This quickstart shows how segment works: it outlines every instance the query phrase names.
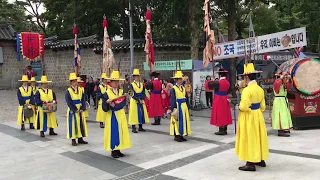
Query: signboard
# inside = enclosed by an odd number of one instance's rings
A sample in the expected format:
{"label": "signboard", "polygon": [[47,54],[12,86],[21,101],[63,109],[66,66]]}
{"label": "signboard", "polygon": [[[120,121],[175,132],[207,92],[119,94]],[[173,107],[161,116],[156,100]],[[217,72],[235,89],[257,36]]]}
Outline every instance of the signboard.
{"label": "signboard", "polygon": [[[155,69],[158,71],[163,71],[176,70],[177,67],[179,70],[179,60],[174,60],[176,61],[155,61]],[[193,66],[192,65],[192,61],[191,59],[189,60],[180,60],[180,64],[181,70],[191,70]],[[150,69],[146,62],[143,63],[144,69],[145,71],[149,71]]]}
{"label": "signboard", "polygon": [[249,55],[251,49],[251,54],[255,54],[271,52],[299,47],[307,46],[306,32],[306,28],[304,26],[303,28],[299,28],[266,35],[262,36],[234,41],[217,44],[214,47],[214,59],[217,60],[232,58],[245,56],[245,51]]}

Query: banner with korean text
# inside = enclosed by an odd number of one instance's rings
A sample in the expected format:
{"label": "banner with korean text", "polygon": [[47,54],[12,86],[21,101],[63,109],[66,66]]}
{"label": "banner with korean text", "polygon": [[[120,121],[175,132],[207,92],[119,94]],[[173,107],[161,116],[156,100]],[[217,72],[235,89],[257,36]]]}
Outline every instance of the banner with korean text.
{"label": "banner with korean text", "polygon": [[214,46],[214,60],[218,60],[245,56],[245,54],[249,55],[250,53],[255,54],[271,52],[306,46],[307,44],[306,31],[306,27],[299,28],[280,32],[251,38],[221,43]]}

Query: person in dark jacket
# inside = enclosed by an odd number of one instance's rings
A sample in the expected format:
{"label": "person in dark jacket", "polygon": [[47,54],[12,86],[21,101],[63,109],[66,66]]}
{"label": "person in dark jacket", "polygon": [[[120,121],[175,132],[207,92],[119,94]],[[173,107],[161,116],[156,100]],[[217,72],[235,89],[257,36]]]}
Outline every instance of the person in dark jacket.
{"label": "person in dark jacket", "polygon": [[92,77],[90,77],[88,82],[87,83],[86,87],[87,89],[86,91],[88,99],[88,103],[90,104],[90,96],[93,100],[94,104],[95,107],[96,105],[95,97],[94,88],[95,84]]}

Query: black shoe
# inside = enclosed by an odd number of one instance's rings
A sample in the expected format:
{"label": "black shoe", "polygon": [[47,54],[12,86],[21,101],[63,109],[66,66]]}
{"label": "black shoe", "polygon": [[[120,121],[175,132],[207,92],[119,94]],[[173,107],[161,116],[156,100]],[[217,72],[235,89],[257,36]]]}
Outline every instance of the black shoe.
{"label": "black shoe", "polygon": [[286,131],[280,130],[278,132],[278,136],[281,137],[290,137],[290,134],[285,132]]}
{"label": "black shoe", "polygon": [[182,141],[187,141],[187,139],[185,139],[182,135],[181,137]]}
{"label": "black shoe", "polygon": [[119,156],[117,152],[116,151],[112,151],[111,154],[112,157],[115,158],[119,158]]}
{"label": "black shoe", "polygon": [[245,166],[239,167],[238,169],[242,171],[256,171],[256,169],[254,163],[248,162],[247,162]]}
{"label": "black shoe", "polygon": [[160,120],[156,119],[155,118],[155,122],[151,124],[154,125],[160,125]]}
{"label": "black shoe", "polygon": [[43,131],[40,131],[40,137],[45,137],[45,136]]}
{"label": "black shoe", "polygon": [[33,123],[30,123],[30,129],[35,129]]}
{"label": "black shoe", "polygon": [[121,150],[116,150],[117,155],[120,157],[125,157],[125,155],[124,154],[119,151]]}
{"label": "black shoe", "polygon": [[258,163],[253,163],[256,165],[262,167],[266,167],[266,164],[264,160],[262,160],[262,161]]}
{"label": "black shoe", "polygon": [[225,130],[224,131],[225,127],[219,127],[219,131],[214,133],[216,134],[214,135],[226,135],[227,134]]}
{"label": "black shoe", "polygon": [[180,142],[184,142],[183,141],[180,136],[175,136],[174,141]]}
{"label": "black shoe", "polygon": [[138,131],[136,129],[135,125],[132,125],[132,132],[134,133],[138,133]]}
{"label": "black shoe", "polygon": [[143,129],[142,124],[139,124],[139,129],[137,130],[144,132],[147,130]]}
{"label": "black shoe", "polygon": [[100,122],[100,128],[104,128],[104,123],[102,122]]}
{"label": "black shoe", "polygon": [[25,131],[26,129],[25,130],[25,125],[23,123],[21,126],[21,131]]}
{"label": "black shoe", "polygon": [[57,135],[59,134],[55,133],[53,128],[50,128],[49,136],[50,135]]}
{"label": "black shoe", "polygon": [[78,140],[78,144],[88,144],[88,142],[84,141],[83,138],[79,138]]}
{"label": "black shoe", "polygon": [[72,139],[72,146],[77,146],[76,140],[74,139]]}

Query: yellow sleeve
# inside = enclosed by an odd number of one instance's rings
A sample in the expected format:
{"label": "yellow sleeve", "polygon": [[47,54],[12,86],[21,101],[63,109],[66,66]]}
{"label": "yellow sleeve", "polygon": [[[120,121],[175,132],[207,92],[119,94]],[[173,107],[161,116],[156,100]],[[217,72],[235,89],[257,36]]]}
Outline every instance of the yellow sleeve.
{"label": "yellow sleeve", "polygon": [[250,97],[250,91],[249,93],[248,89],[244,89],[241,95],[241,99],[239,107],[239,110],[245,112],[245,111],[249,111],[251,110],[250,107],[252,103],[251,104]]}
{"label": "yellow sleeve", "polygon": [[265,100],[264,90],[262,90],[261,93],[263,98],[260,104],[260,109],[262,112],[265,111],[266,107]]}

